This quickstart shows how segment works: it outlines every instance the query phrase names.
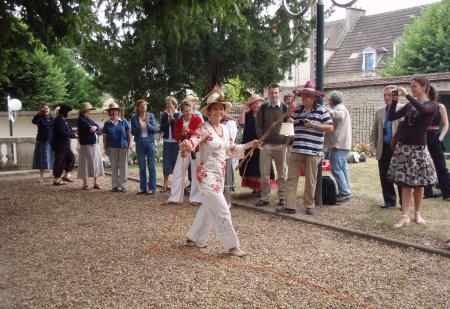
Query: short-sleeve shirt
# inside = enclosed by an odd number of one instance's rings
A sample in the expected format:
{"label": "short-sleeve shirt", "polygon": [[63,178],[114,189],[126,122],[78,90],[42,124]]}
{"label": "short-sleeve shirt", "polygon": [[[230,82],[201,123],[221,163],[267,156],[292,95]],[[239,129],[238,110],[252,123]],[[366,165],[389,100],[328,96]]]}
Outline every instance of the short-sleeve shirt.
{"label": "short-sleeve shirt", "polygon": [[292,115],[294,122],[294,127],[295,133],[292,151],[294,153],[320,156],[323,154],[324,132],[314,128],[307,128],[303,125],[306,118],[310,120],[314,124],[324,124],[329,125],[333,123],[329,113],[322,105],[316,104],[313,108],[311,112],[306,112],[303,106],[298,106]]}
{"label": "short-sleeve shirt", "polygon": [[128,133],[130,130],[130,125],[126,119],[119,119],[116,124],[113,121],[109,120],[105,122],[103,130],[103,134],[107,135],[108,139],[108,146],[112,148],[128,148]]}

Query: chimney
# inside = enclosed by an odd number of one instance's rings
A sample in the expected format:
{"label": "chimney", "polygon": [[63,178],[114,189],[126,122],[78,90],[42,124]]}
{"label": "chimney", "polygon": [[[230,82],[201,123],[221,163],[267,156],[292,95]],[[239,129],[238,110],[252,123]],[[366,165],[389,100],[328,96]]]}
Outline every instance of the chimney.
{"label": "chimney", "polygon": [[346,9],[346,15],[345,32],[347,33],[351,31],[352,31],[358,20],[361,16],[365,16],[366,11],[365,10],[351,7],[347,8]]}

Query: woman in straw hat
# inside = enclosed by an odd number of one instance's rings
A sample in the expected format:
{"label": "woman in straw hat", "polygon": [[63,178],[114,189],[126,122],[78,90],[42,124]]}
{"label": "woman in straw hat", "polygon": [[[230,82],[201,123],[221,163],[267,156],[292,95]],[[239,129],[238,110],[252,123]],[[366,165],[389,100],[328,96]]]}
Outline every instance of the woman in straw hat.
{"label": "woman in straw hat", "polygon": [[[131,119],[131,134],[135,137],[136,149],[139,167],[140,187],[140,192],[136,193],[139,195],[153,195],[156,191],[156,175],[155,158],[156,148],[154,135],[158,130],[155,118],[153,113],[147,112],[147,101],[141,99],[136,102],[136,114]],[[149,171],[149,177],[147,181],[146,167]]]}
{"label": "woman in straw hat", "polygon": [[104,176],[104,169],[100,150],[98,142],[98,137],[96,133],[99,127],[89,116],[90,112],[95,109],[89,102],[85,102],[80,105],[78,121],[77,120],[79,142],[80,146],[79,151],[79,163],[77,173],[77,178],[83,180],[83,184],[82,189],[89,190],[87,182],[87,178],[92,177],[94,178],[94,182],[93,189],[101,189],[97,181],[97,177]]}
{"label": "woman in straw hat", "polygon": [[132,146],[132,139],[130,131],[130,126],[127,120],[120,117],[121,109],[117,103],[111,102],[106,110],[110,116],[109,120],[105,122],[103,130],[103,142],[105,154],[110,157],[112,178],[112,192],[127,192],[128,188],[127,182],[128,164],[128,151]]}
{"label": "woman in straw hat", "polygon": [[231,103],[226,101],[219,88],[215,88],[211,94],[207,97],[206,104],[200,111],[210,119],[200,126],[192,137],[183,141],[180,149],[185,157],[198,146],[200,147],[200,160],[196,175],[202,194],[202,205],[198,211],[193,224],[187,236],[187,242],[193,244],[198,247],[206,247],[210,230],[214,227],[218,239],[224,248],[228,250],[233,255],[242,257],[247,254],[240,249],[240,244],[233,226],[231,218],[231,214],[223,193],[225,160],[229,156],[237,157],[243,154],[244,150],[258,145],[258,141],[254,140],[244,145],[237,145],[230,139],[230,135],[228,131],[221,121],[226,111],[231,108]]}
{"label": "woman in straw hat", "polygon": [[[239,171],[241,178],[241,187],[247,187],[253,190],[252,194],[260,194],[261,190],[261,177],[259,161],[260,153],[260,149],[254,149],[253,154],[245,163],[241,165]],[[240,119],[240,125],[244,125],[243,136],[242,142],[245,143],[249,142],[257,138],[256,129],[255,125],[257,112],[263,102],[263,98],[257,94],[252,94],[248,101],[246,103],[246,108],[243,109]],[[270,183],[272,187],[276,185],[274,170],[272,165],[270,173]]]}

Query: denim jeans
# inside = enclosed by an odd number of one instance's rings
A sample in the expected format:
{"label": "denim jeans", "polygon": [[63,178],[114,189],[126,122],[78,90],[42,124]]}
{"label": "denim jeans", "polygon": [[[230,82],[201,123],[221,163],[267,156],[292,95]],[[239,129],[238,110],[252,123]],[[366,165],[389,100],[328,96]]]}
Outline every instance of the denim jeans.
{"label": "denim jeans", "polygon": [[[156,178],[155,157],[156,147],[154,141],[144,139],[136,142],[136,151],[138,160],[139,170],[140,184],[140,188],[141,192],[149,190],[150,191],[156,191]],[[147,165],[149,173],[148,183],[147,181],[146,166]]]}
{"label": "denim jeans", "polygon": [[348,150],[342,149],[333,148],[329,150],[329,156],[332,174],[336,181],[338,187],[339,195],[343,196],[347,196],[351,194],[350,188],[349,173],[348,169],[347,158]]}

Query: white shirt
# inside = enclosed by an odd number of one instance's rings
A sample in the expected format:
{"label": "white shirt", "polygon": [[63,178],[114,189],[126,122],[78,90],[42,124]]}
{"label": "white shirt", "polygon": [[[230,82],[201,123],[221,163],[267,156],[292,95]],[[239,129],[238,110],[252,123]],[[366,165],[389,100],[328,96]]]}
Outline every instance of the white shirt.
{"label": "white shirt", "polygon": [[139,118],[139,120],[141,131],[141,137],[148,137],[148,131],[147,124],[146,122],[142,122]]}

